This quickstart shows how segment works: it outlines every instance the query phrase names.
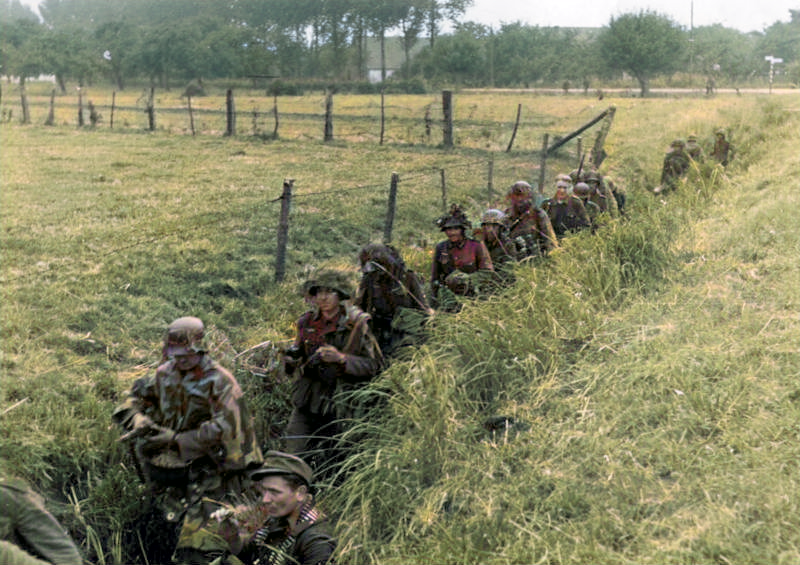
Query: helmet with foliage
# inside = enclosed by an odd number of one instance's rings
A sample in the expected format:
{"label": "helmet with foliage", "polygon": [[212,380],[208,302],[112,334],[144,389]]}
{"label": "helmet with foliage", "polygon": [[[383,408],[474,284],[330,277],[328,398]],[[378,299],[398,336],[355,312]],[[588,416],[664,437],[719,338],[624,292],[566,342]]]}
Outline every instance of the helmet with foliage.
{"label": "helmet with foliage", "polygon": [[725,138],[725,133],[724,129],[723,129],[719,128],[721,129],[717,129],[715,133],[716,136],[720,136],[724,138]]}
{"label": "helmet with foliage", "polygon": [[510,188],[508,192],[508,196],[517,196],[532,197],[532,188],[530,184],[524,181],[516,181]]}
{"label": "helmet with foliage", "polygon": [[681,149],[685,147],[685,142],[681,139],[676,139],[672,141],[671,146],[671,147],[676,148],[681,148]]}
{"label": "helmet with foliage", "polygon": [[584,179],[585,177],[585,171],[579,171],[578,169],[574,169],[567,175],[572,183],[574,183]]}
{"label": "helmet with foliage", "polygon": [[488,209],[483,215],[481,221],[481,225],[493,224],[501,226],[505,226],[505,220],[506,216],[505,213],[498,209]]}
{"label": "helmet with foliage", "polygon": [[697,134],[693,133],[688,135],[687,140],[689,142],[696,142],[697,140]]}
{"label": "helmet with foliage", "polygon": [[464,230],[467,230],[471,228],[471,224],[466,215],[458,204],[452,204],[449,213],[442,216],[436,220],[436,225],[443,231],[450,228],[460,228]]}
{"label": "helmet with foliage", "polygon": [[573,188],[573,194],[578,197],[582,199],[588,198],[591,192],[589,185],[583,182],[578,182]]}
{"label": "helmet with foliage", "polygon": [[189,316],[176,319],[168,326],[164,340],[164,349],[172,355],[186,355],[192,353],[201,353],[206,351],[204,343],[204,323],[198,318]]}
{"label": "helmet with foliage", "polygon": [[587,183],[592,182],[601,183],[601,176],[597,171],[593,170],[588,170],[583,176],[583,181]]}
{"label": "helmet with foliage", "polygon": [[324,270],[316,273],[312,278],[308,280],[305,286],[309,295],[315,296],[319,289],[330,289],[336,292],[341,300],[349,299],[352,295],[353,291],[349,276],[342,271],[330,270]]}

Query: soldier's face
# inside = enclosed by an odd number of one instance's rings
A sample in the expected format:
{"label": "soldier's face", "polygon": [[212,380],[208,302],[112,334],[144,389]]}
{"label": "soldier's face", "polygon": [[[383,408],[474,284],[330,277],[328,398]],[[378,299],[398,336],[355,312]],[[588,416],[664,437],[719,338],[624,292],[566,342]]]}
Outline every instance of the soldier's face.
{"label": "soldier's face", "polygon": [[457,243],[463,239],[463,235],[462,228],[456,227],[452,227],[454,228],[449,228],[445,229],[445,233],[448,239],[452,242]]}
{"label": "soldier's face", "polygon": [[269,515],[273,517],[283,517],[288,516],[298,510],[306,498],[307,490],[303,485],[295,489],[281,476],[269,476],[259,481],[259,489],[262,495],[261,500],[265,505]]}
{"label": "soldier's face", "polygon": [[334,289],[324,288],[318,288],[315,297],[315,302],[321,311],[331,311],[335,309],[338,309],[340,301],[339,295]]}
{"label": "soldier's face", "polygon": [[176,353],[170,353],[169,349],[167,352],[168,357],[174,361],[174,366],[178,371],[185,372],[195,368],[200,362],[201,356],[199,353],[188,351],[188,353],[185,349]]}
{"label": "soldier's face", "polygon": [[498,237],[500,226],[493,224],[485,224],[481,227],[484,235],[484,239],[488,241],[495,241]]}

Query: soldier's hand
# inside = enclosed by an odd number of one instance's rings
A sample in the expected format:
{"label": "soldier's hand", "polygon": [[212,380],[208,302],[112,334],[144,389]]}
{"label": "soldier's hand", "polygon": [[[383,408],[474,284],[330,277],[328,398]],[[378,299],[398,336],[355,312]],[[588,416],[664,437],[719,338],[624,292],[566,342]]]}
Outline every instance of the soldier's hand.
{"label": "soldier's hand", "polygon": [[175,438],[177,434],[172,430],[168,428],[158,427],[158,433],[147,438],[147,445],[153,447],[163,446],[164,447],[168,447],[175,444]]}
{"label": "soldier's hand", "polygon": [[136,413],[131,420],[133,429],[139,429],[148,428],[154,426],[152,419],[145,415],[140,413]]}
{"label": "soldier's hand", "polygon": [[342,364],[346,362],[346,355],[342,353],[336,348],[330,345],[326,345],[321,347],[317,351],[317,353],[322,360],[323,361],[329,363],[338,363]]}

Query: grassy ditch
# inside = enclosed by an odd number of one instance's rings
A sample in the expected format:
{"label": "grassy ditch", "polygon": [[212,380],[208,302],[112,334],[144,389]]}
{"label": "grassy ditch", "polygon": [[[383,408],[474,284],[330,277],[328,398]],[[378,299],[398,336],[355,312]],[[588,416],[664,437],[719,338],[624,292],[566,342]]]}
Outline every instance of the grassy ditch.
{"label": "grassy ditch", "polygon": [[[572,239],[544,265],[520,265],[515,285],[501,294],[470,304],[457,316],[439,315],[433,322],[430,342],[387,370],[373,388],[384,409],[351,431],[360,448],[346,463],[347,480],[322,494],[338,521],[342,563],[666,563],[790,563],[798,561],[797,494],[798,195],[784,181],[797,176],[798,109],[795,97],[721,97],[713,99],[620,100],[604,169],[629,191],[630,219]],[[441,209],[439,168],[449,169],[450,200],[465,203],[473,219],[489,204],[484,176],[488,157],[495,157],[497,186],[535,175],[532,156],[464,143],[450,151],[407,144],[333,143],[157,134],[2,125],[2,361],[0,462],[28,478],[53,499],[55,510],[95,563],[143,562],[135,532],[144,511],[138,481],[110,423],[109,413],[132,381],[154,366],[164,325],[182,314],[200,315],[210,326],[216,355],[232,367],[236,354],[265,340],[284,341],[304,307],[296,289],[305,272],[323,264],[355,269],[355,250],[380,236],[390,172],[402,175],[396,239],[412,267],[427,274],[433,243],[440,238],[432,222]],[[699,166],[677,193],[660,200],[648,192],[657,182],[663,152],[671,139],[694,131],[707,140],[718,126],[727,128],[739,154],[727,171]],[[253,402],[265,448],[286,416],[286,383],[264,380],[239,366],[237,373]],[[275,284],[272,269],[280,181],[296,178],[287,282]],[[563,132],[594,114],[585,101],[549,99],[534,100]],[[476,96],[461,103],[494,108],[510,99]],[[575,167],[567,153],[555,159],[547,178]],[[495,416],[512,418],[507,429],[490,424]]]}

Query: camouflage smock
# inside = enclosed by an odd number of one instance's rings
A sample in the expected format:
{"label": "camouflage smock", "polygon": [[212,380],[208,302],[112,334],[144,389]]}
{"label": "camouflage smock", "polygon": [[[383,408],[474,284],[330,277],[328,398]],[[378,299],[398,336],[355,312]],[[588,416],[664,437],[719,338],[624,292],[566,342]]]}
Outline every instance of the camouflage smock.
{"label": "camouflage smock", "polygon": [[436,246],[432,265],[431,280],[432,288],[443,284],[448,275],[457,270],[467,274],[474,273],[479,270],[493,270],[492,260],[484,243],[470,238],[466,238],[456,244],[448,240],[441,242]]}
{"label": "camouflage smock", "polygon": [[515,210],[513,206],[505,210],[507,233],[508,237],[512,239],[521,238],[527,247],[524,252],[525,256],[533,256],[546,255],[551,249],[558,247],[557,238],[547,213],[540,208],[534,206],[532,202],[528,202],[520,208]]}

